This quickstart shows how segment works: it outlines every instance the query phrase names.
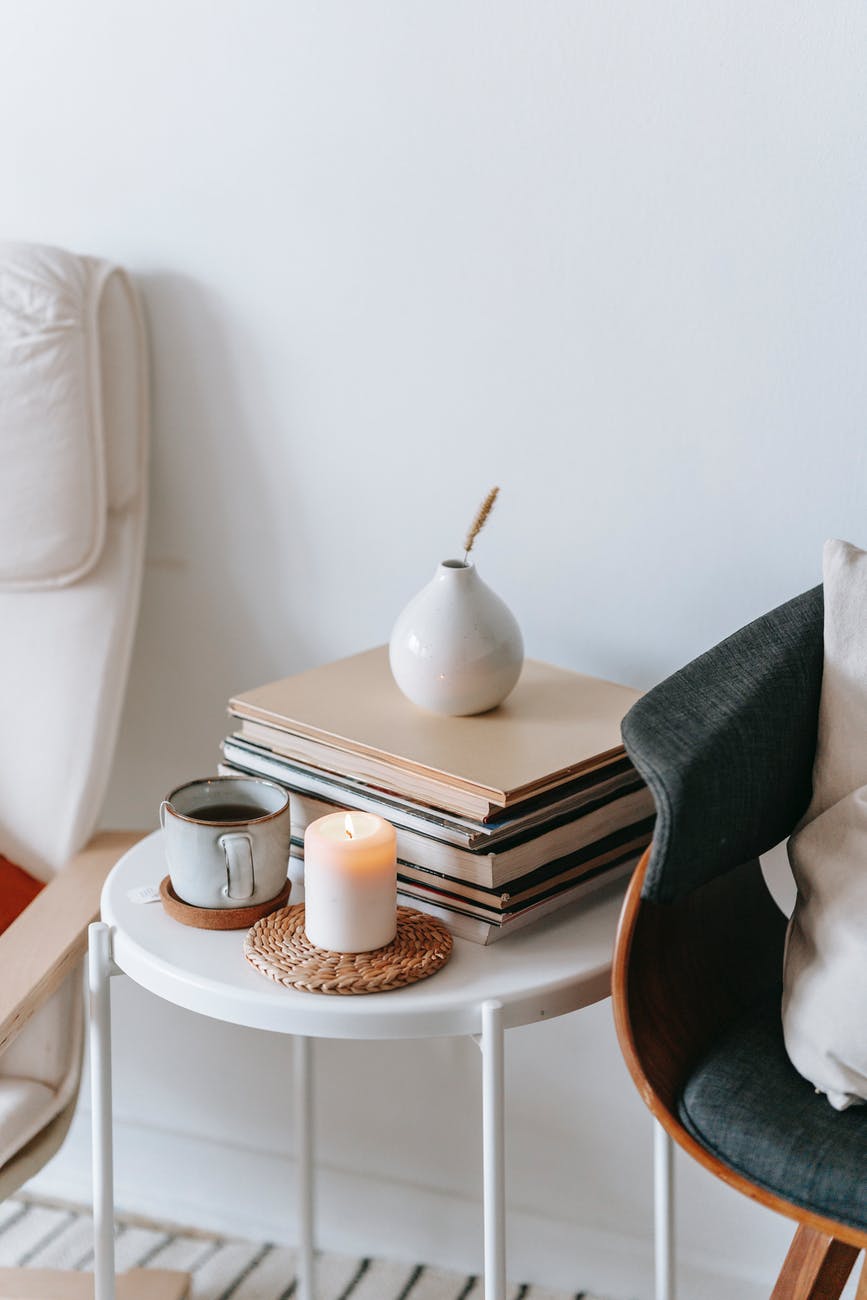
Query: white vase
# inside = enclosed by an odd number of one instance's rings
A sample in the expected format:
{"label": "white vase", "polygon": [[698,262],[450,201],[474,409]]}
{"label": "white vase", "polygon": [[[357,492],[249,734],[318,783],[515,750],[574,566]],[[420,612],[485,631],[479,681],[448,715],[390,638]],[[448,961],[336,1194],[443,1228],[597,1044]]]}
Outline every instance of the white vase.
{"label": "white vase", "polygon": [[481,579],[472,563],[448,559],[439,565],[432,581],[413,598],[396,620],[389,646],[390,668],[400,689],[414,703],[434,713],[459,716],[486,712],[502,702],[517,683],[523,662],[523,641],[518,623],[506,605]]}

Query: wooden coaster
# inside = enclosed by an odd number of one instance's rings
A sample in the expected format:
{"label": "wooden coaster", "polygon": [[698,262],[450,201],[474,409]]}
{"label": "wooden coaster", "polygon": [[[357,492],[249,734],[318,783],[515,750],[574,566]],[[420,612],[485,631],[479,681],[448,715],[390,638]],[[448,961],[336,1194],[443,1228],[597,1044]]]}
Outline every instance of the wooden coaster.
{"label": "wooden coaster", "polygon": [[291,890],[291,880],[287,879],[286,884],[279,894],[270,900],[243,907],[225,908],[201,908],[188,904],[178,897],[172,886],[170,877],[166,876],[160,883],[160,895],[164,909],[173,919],[187,926],[211,930],[234,930],[247,929],[254,923],[287,903]]}
{"label": "wooden coaster", "polygon": [[298,904],[277,911],[257,922],[247,935],[244,946],[245,957],[261,974],[289,988],[305,991],[344,995],[384,992],[406,986],[426,978],[438,971],[449,960],[453,945],[451,934],[442,922],[413,908],[402,906],[397,907],[397,934],[392,943],[369,953],[343,954],[314,947],[305,936],[305,904]]}

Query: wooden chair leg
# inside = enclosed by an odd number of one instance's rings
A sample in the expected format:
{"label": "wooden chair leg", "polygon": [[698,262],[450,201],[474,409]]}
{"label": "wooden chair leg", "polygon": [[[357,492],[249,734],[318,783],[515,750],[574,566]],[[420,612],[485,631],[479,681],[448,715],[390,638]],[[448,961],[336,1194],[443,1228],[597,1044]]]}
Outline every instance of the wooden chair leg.
{"label": "wooden chair leg", "polygon": [[772,1294],[771,1300],[838,1300],[859,1254],[858,1248],[801,1225],[797,1230]]}

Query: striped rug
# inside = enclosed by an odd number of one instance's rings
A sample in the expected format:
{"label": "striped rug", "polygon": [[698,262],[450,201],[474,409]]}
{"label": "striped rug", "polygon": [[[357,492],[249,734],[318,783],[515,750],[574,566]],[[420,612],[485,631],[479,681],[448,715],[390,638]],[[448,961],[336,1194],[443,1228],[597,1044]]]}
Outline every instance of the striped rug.
{"label": "striped rug", "polygon": [[[289,1300],[296,1292],[294,1250],[273,1244],[250,1242],[121,1218],[118,1223],[116,1248],[118,1269],[147,1266],[188,1271],[192,1274],[192,1300]],[[317,1256],[317,1300],[483,1300],[483,1284],[476,1276],[464,1276],[430,1266],[321,1254]],[[19,1198],[0,1204],[0,1267],[23,1266],[87,1270],[92,1268],[92,1224],[88,1212],[28,1198]],[[601,1300],[588,1292],[554,1291],[527,1283],[509,1287],[508,1300]]]}

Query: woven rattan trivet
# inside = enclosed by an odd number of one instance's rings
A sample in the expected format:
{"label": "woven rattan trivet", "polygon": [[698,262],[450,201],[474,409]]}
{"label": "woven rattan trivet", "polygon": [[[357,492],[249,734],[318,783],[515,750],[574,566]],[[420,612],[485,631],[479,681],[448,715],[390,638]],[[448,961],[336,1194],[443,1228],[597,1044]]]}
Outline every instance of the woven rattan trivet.
{"label": "woven rattan trivet", "polygon": [[442,922],[415,909],[403,906],[397,908],[397,936],[389,945],[367,953],[343,954],[314,947],[306,937],[304,926],[304,903],[278,910],[257,922],[248,933],[244,946],[245,957],[261,974],[288,987],[303,991],[345,995],[383,992],[396,989],[424,979],[438,971],[449,959],[453,946],[451,934]]}

